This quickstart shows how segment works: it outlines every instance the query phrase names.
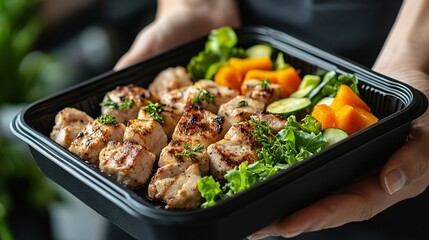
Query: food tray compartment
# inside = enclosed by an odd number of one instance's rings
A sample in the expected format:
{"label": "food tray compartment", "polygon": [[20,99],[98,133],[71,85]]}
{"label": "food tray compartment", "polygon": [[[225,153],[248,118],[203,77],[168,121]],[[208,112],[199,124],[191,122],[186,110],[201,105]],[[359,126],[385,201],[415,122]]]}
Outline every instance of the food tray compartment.
{"label": "food tray compartment", "polygon": [[422,114],[427,109],[427,99],[422,93],[403,83],[375,73],[356,64],[321,50],[275,30],[265,27],[248,27],[236,30],[239,40],[239,46],[246,47],[259,43],[267,43],[285,54],[285,61],[301,71],[302,75],[315,72],[320,69],[355,74],[360,81],[359,86],[362,98],[366,101],[380,121],[374,125],[359,132],[262,182],[258,183],[246,190],[207,209],[185,210],[167,210],[159,208],[156,204],[145,197],[144,190],[133,191],[119,184],[53,141],[49,137],[56,113],[65,107],[74,107],[86,112],[94,118],[100,115],[99,105],[105,93],[120,85],[125,85],[131,83],[147,87],[157,74],[168,67],[180,65],[186,66],[191,57],[203,49],[206,38],[199,39],[117,72],[108,72],[36,102],[30,105],[17,115],[11,125],[13,132],[28,144],[35,160],[42,172],[106,218],[138,239],[241,239],[268,224],[286,216],[360,176],[380,166],[398,148],[405,142],[410,122]]}

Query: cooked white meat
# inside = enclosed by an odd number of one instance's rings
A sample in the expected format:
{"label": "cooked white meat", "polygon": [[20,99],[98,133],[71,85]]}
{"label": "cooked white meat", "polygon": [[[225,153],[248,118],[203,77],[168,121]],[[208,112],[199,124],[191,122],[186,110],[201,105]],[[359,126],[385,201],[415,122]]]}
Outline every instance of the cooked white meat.
{"label": "cooked white meat", "polygon": [[[168,138],[172,138],[171,137],[177,124],[179,120],[182,115],[183,111],[179,111],[177,108],[170,106],[162,104],[159,104],[159,108],[161,109],[160,115],[164,121],[160,122],[163,129]],[[142,107],[139,112],[137,118],[140,119],[150,120],[155,119],[151,116],[151,112],[145,109],[145,107]]]}
{"label": "cooked white meat", "polygon": [[224,118],[205,110],[198,106],[192,106],[184,112],[178,123],[172,136],[172,139],[176,140],[180,140],[187,143],[189,145],[201,144],[204,149],[210,144],[219,140],[223,137],[225,131],[224,126]]}
{"label": "cooked white meat", "polygon": [[145,147],[149,151],[158,156],[163,148],[167,145],[167,137],[161,125],[157,121],[153,120],[131,119],[128,123],[126,127],[123,140],[137,143]]}
{"label": "cooked white meat", "polygon": [[215,98],[215,104],[211,103],[210,102],[210,101],[205,100],[201,101],[200,107],[201,106],[205,109],[214,113],[217,113],[221,105],[229,101],[235,97],[239,95],[239,93],[237,90],[227,87],[219,85],[213,81],[211,80],[200,80],[194,84],[194,88],[195,86],[200,94],[205,90],[211,93]]}
{"label": "cooked white meat", "polygon": [[102,149],[107,146],[108,142],[113,140],[118,141],[122,141],[124,134],[125,128],[124,124],[120,123],[114,124],[101,124],[97,119],[94,122],[88,123],[84,129],[80,132],[75,140],[70,144],[69,150],[76,155],[94,165],[98,166],[99,160],[99,154]]}
{"label": "cooked white meat", "polygon": [[148,187],[148,196],[153,199],[159,199],[164,201],[167,209],[187,209],[198,208],[202,202],[202,198],[198,190],[197,184],[201,177],[198,164],[193,164],[189,166],[167,164],[157,170]]}
{"label": "cooked white meat", "polygon": [[240,95],[225,103],[220,106],[218,113],[218,115],[225,117],[226,128],[230,129],[229,128],[232,124],[250,119],[250,117],[253,113],[263,111],[265,108],[265,104],[261,102],[255,100],[248,97],[245,97]]}
{"label": "cooked white meat", "polygon": [[264,87],[260,85],[262,81],[254,79],[250,80],[248,80],[244,83],[244,87],[243,89],[245,93],[244,95],[251,98],[264,103],[267,105],[273,102],[282,98],[283,91],[281,85],[272,83],[266,84],[268,85]]}
{"label": "cooked white meat", "polygon": [[157,100],[149,91],[141,87],[132,84],[125,86],[120,86],[113,90],[108,92],[105,96],[101,104],[101,115],[111,115],[116,117],[117,121],[125,124],[128,120],[132,119],[136,119],[139,111],[141,107],[147,105],[147,100],[153,101]]}
{"label": "cooked white meat", "polygon": [[235,123],[227,132],[224,137],[224,140],[232,141],[236,142],[240,142],[244,144],[249,145],[253,147],[257,147],[257,143],[254,138],[252,134],[252,132],[255,128],[253,124],[249,121],[245,121],[243,122]]}
{"label": "cooked white meat", "polygon": [[264,113],[260,113],[256,112],[252,117],[262,122],[265,121],[271,129],[274,134],[278,133],[278,132],[284,128],[287,121],[288,120],[278,115]]}
{"label": "cooked white meat", "polygon": [[171,106],[176,109],[178,110],[176,111],[182,112],[186,109],[193,104],[192,101],[194,98],[198,96],[198,92],[196,88],[193,86],[188,86],[170,91],[161,95],[159,100],[161,104]]}
{"label": "cooked white meat", "polygon": [[190,106],[193,105],[198,105],[205,109],[214,113],[217,113],[220,105],[227,102],[238,95],[240,93],[238,91],[225,86],[221,86],[210,80],[200,80],[192,86],[176,89],[164,94],[160,97],[160,102],[167,105],[172,106],[182,112]]}
{"label": "cooked white meat", "polygon": [[224,139],[208,146],[207,150],[209,157],[210,169],[210,173],[218,179],[223,179],[226,172],[241,164],[242,162],[246,161],[250,164],[257,160],[257,154],[256,149],[258,145],[252,134],[254,127],[250,121],[245,121],[243,122],[235,123],[226,134]]}
{"label": "cooked white meat", "polygon": [[99,165],[100,170],[107,175],[110,176],[120,183],[128,187],[133,189],[141,187],[148,179],[152,171],[156,156],[147,150],[145,147],[135,143],[125,142],[110,141],[107,146],[101,150],[99,157],[100,160]]}
{"label": "cooked white meat", "polygon": [[252,149],[249,145],[244,144],[234,141],[222,140],[212,144],[208,147],[207,152],[209,153],[210,165],[210,174],[219,179],[223,179],[227,171],[231,170],[239,165],[243,162],[247,161],[249,164],[253,163],[258,159],[256,149]]}
{"label": "cooked white meat", "polygon": [[206,149],[205,149],[200,145],[194,143],[194,145],[189,145],[182,141],[173,139],[166,147],[162,149],[159,159],[158,163],[158,167],[162,167],[169,164],[174,165],[182,165],[186,167],[196,163],[199,165],[200,172],[204,175],[208,174],[209,170],[209,161]]}
{"label": "cooked white meat", "polygon": [[200,106],[192,106],[184,112],[176,127],[169,145],[162,150],[158,164],[160,167],[152,178],[148,188],[149,196],[156,199],[161,199],[167,203],[166,208],[197,208],[201,202],[201,197],[197,189],[197,183],[200,178],[208,172],[208,157],[206,151],[206,147],[210,144],[222,138],[224,130],[223,126],[224,122],[224,118],[201,108]]}
{"label": "cooked white meat", "polygon": [[69,148],[71,142],[75,140],[79,133],[88,123],[93,121],[93,118],[89,116],[84,112],[74,108],[67,107],[58,112],[55,118],[55,124],[51,133],[50,136],[53,140],[65,148]]}
{"label": "cooked white meat", "polygon": [[[255,128],[251,121],[250,120],[242,122],[235,123],[225,135],[224,139],[208,146],[207,151],[209,155],[210,169],[210,173],[218,179],[223,179],[226,172],[241,164],[242,162],[246,161],[250,164],[255,162],[257,159],[257,154],[256,150],[259,146],[256,140],[252,134],[252,132]],[[257,113],[251,116],[257,120],[266,122],[274,134],[275,134],[285,127],[286,120],[280,116],[269,114]]]}
{"label": "cooked white meat", "polygon": [[148,90],[151,92],[160,96],[161,95],[172,90],[192,85],[193,84],[185,68],[181,66],[171,67],[164,70],[159,73],[151,84],[149,85]]}

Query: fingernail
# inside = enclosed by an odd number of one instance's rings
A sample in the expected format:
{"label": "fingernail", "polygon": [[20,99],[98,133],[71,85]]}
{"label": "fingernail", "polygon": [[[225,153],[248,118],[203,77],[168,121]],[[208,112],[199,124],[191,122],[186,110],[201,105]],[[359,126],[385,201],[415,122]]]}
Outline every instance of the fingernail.
{"label": "fingernail", "polygon": [[300,230],[298,231],[290,231],[286,233],[285,232],[285,236],[284,234],[283,237],[288,238],[296,237],[297,236],[303,233],[304,232]]}
{"label": "fingernail", "polygon": [[255,233],[257,234],[253,234],[247,237],[250,240],[259,240],[270,236],[269,234],[265,233]]}
{"label": "fingernail", "polygon": [[386,174],[384,180],[387,191],[388,189],[389,194],[393,194],[398,191],[405,185],[406,181],[406,177],[403,171],[399,169],[393,169],[393,170]]}

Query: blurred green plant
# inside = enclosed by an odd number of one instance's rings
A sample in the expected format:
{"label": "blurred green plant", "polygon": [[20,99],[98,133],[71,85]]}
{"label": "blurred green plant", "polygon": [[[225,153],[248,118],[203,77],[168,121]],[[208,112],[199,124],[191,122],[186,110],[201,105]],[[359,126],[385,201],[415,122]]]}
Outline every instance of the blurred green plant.
{"label": "blurred green plant", "polygon": [[[26,103],[34,100],[44,95],[47,83],[42,80],[43,76],[49,75],[49,67],[55,62],[55,58],[46,53],[32,51],[41,33],[42,29],[39,13],[40,0],[0,0],[0,107],[5,105]],[[25,151],[18,151],[12,142],[0,135],[0,239],[6,240],[13,239],[13,235],[8,226],[8,216],[15,208],[14,204],[17,198],[25,198],[28,205],[33,209],[46,212],[49,206],[57,197],[56,192]]]}

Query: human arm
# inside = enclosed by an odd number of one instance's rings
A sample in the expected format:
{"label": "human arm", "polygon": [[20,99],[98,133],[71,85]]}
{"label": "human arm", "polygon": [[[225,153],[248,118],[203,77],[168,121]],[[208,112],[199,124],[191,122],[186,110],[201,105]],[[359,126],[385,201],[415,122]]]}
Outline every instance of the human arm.
{"label": "human arm", "polygon": [[[252,235],[252,239],[258,239],[270,235],[277,236],[292,237],[305,232],[311,232],[340,226],[350,222],[363,221],[371,218],[392,205],[403,200],[417,196],[425,190],[429,183],[429,150],[426,145],[429,140],[429,115],[427,111],[423,116],[412,122],[408,141],[405,145],[392,155],[379,173],[367,176],[347,186],[311,205],[291,215],[286,218],[263,229]],[[403,4],[395,24],[374,66],[373,70],[404,82],[422,91],[427,97],[429,94],[429,2],[424,0],[406,0]]]}
{"label": "human arm", "polygon": [[139,33],[130,49],[118,62],[115,67],[115,71],[163,51],[167,50],[186,42],[208,34],[210,30],[226,25],[236,27],[240,26],[240,19],[237,6],[236,1],[230,0],[158,0],[158,6],[155,20]]}

